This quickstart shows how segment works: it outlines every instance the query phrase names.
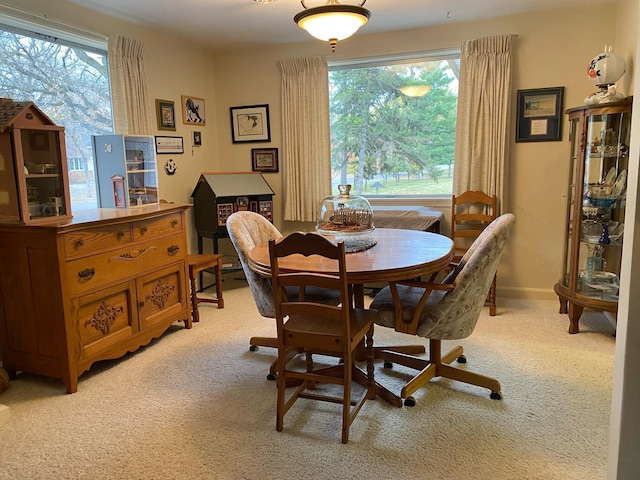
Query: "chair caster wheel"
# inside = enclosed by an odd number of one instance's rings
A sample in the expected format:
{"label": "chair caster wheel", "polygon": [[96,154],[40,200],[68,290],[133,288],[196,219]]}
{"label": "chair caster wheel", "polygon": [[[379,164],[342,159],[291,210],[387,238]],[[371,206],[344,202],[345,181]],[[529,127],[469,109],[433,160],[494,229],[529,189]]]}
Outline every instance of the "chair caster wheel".
{"label": "chair caster wheel", "polygon": [[385,361],[383,365],[383,367],[389,369],[393,368],[393,363],[388,361]]}
{"label": "chair caster wheel", "polygon": [[267,375],[267,380],[274,381],[277,379],[277,374],[273,374],[271,373]]}
{"label": "chair caster wheel", "polygon": [[467,360],[465,356],[464,355],[460,355],[457,359],[457,362],[462,364],[467,363]]}
{"label": "chair caster wheel", "polygon": [[411,396],[406,398],[405,397],[404,404],[405,406],[410,407],[414,407],[416,404],[415,398]]}
{"label": "chair caster wheel", "polygon": [[254,345],[250,345],[249,351],[250,350],[252,352],[256,352],[258,349],[258,347]]}
{"label": "chair caster wheel", "polygon": [[496,400],[501,400],[501,398],[502,398],[500,393],[495,391],[492,391],[490,395],[490,398]]}

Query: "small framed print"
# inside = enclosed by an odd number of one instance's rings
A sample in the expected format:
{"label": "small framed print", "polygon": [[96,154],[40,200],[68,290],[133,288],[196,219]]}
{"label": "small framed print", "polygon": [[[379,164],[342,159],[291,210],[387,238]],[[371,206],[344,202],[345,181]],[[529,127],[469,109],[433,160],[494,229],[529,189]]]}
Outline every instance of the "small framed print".
{"label": "small framed print", "polygon": [[270,142],[269,105],[260,105],[236,107],[230,107],[230,111],[232,132],[232,143],[251,142]]}
{"label": "small framed print", "polygon": [[156,111],[158,126],[158,130],[167,130],[174,131],[176,130],[175,119],[174,102],[165,100],[156,99]]}
{"label": "small framed print", "polygon": [[180,154],[184,153],[183,137],[173,136],[155,136],[156,150],[156,154]]}
{"label": "small framed print", "polygon": [[201,132],[199,131],[195,131],[193,132],[192,133],[192,145],[195,146],[200,146],[202,145],[202,141]]}
{"label": "small framed print", "polygon": [[205,102],[203,98],[182,95],[181,98],[183,124],[206,125],[205,106]]}
{"label": "small framed print", "polygon": [[252,161],[252,171],[257,172],[278,172],[278,148],[263,148],[261,149],[251,149]]}
{"label": "small framed print", "polygon": [[531,142],[560,141],[562,136],[562,117],[564,87],[555,87],[527,90],[518,90],[517,120],[516,131],[516,142]]}

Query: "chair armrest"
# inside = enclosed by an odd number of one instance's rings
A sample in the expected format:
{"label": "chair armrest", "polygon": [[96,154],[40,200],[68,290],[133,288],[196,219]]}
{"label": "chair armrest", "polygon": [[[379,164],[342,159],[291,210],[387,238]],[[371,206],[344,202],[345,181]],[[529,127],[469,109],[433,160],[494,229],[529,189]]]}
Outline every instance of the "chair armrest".
{"label": "chair armrest", "polygon": [[[456,287],[452,284],[446,284],[426,282],[418,280],[404,280],[396,282],[390,282],[389,286],[393,298],[395,314],[395,324],[394,329],[399,332],[416,335],[417,328],[422,311],[427,300],[430,295],[434,290],[443,291],[451,291]],[[411,321],[407,322],[403,320],[402,311],[402,302],[398,294],[397,284],[425,289],[413,313]]]}

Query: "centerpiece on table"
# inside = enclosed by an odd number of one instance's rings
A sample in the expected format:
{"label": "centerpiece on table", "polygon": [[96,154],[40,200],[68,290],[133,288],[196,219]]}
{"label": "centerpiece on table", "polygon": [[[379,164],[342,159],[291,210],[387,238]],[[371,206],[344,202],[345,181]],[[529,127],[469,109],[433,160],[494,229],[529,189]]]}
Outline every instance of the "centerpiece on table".
{"label": "centerpiece on table", "polygon": [[325,198],[320,205],[317,217],[316,231],[335,243],[344,241],[346,252],[362,251],[373,246],[378,242],[370,235],[375,230],[372,207],[366,198],[350,194],[351,185],[338,185],[339,194]]}

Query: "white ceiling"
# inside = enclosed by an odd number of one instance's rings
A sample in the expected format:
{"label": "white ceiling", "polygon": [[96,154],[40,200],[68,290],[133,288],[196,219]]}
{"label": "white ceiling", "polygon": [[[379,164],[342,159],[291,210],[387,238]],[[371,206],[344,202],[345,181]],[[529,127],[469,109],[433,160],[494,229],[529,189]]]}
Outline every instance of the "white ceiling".
{"label": "white ceiling", "polygon": [[[71,2],[101,13],[135,23],[214,48],[227,48],[248,46],[258,43],[280,43],[306,41],[311,37],[297,27],[293,21],[293,16],[303,9],[299,0],[276,0],[268,4],[259,4],[254,0],[68,0]],[[360,30],[361,34],[406,29],[456,22],[461,22],[567,6],[576,7],[611,3],[615,0],[368,0],[364,6],[372,12],[370,22]],[[327,0],[306,0],[307,7],[324,5]],[[361,0],[342,0],[343,4],[356,4]]]}

